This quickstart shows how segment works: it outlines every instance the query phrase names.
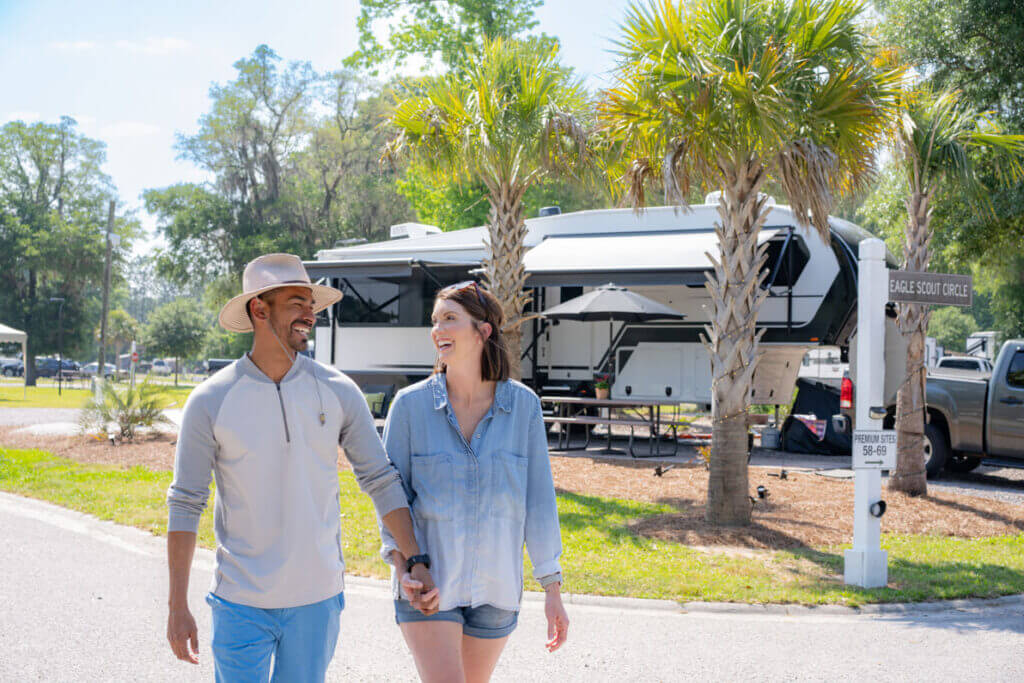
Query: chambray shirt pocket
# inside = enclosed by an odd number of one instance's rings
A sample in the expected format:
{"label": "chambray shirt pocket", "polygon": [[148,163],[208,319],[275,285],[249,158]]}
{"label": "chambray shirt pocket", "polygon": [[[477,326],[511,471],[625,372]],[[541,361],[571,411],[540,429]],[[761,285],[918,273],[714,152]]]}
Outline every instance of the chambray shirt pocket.
{"label": "chambray shirt pocket", "polygon": [[417,493],[412,505],[413,516],[423,520],[440,521],[451,520],[453,516],[454,500],[453,462],[451,454],[442,452],[430,454],[412,454],[410,460],[411,487]]}
{"label": "chambray shirt pocket", "polygon": [[526,515],[526,499],[528,468],[528,458],[505,448],[493,451],[492,462],[490,491],[493,498],[490,508],[495,517],[522,522]]}

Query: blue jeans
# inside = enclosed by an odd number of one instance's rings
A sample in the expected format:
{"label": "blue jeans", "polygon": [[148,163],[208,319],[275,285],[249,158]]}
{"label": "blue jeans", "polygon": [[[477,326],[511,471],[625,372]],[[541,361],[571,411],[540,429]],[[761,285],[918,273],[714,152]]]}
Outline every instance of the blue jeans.
{"label": "blue jeans", "polygon": [[494,639],[506,637],[516,628],[519,612],[504,610],[487,604],[474,607],[465,606],[438,612],[429,616],[424,615],[406,600],[394,600],[396,623],[431,621],[448,621],[461,624],[464,635],[484,639]]}
{"label": "blue jeans", "polygon": [[344,597],[342,593],[317,603],[292,608],[264,609],[228,602],[211,593],[205,598],[212,609],[213,623],[212,649],[217,683],[284,681],[323,681],[338,640],[340,614],[344,607]]}

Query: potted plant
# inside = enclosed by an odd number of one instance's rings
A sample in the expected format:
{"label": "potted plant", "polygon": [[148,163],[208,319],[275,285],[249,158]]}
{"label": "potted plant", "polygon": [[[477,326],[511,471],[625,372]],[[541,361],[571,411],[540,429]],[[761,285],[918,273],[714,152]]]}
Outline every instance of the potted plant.
{"label": "potted plant", "polygon": [[610,395],[610,385],[607,374],[599,377],[597,381],[594,383],[595,397],[598,399],[608,399]]}

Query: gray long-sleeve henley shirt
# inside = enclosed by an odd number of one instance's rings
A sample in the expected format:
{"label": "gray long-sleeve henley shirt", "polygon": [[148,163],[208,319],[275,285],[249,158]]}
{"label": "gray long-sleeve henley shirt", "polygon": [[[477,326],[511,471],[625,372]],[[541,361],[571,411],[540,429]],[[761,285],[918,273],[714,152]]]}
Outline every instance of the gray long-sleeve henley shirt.
{"label": "gray long-sleeve henley shirt", "polygon": [[283,608],[315,603],[344,590],[344,564],[341,539],[337,461],[339,442],[351,463],[360,488],[371,497],[379,516],[408,505],[397,470],[389,463],[360,388],[343,373],[300,355],[280,383],[275,384],[246,355],[214,375],[195,389],[187,400],[177,446],[174,479],[168,491],[169,518],[168,531],[196,531],[209,496],[211,473],[216,482],[214,525],[217,544],[216,567],[211,592],[228,601],[261,608]]}

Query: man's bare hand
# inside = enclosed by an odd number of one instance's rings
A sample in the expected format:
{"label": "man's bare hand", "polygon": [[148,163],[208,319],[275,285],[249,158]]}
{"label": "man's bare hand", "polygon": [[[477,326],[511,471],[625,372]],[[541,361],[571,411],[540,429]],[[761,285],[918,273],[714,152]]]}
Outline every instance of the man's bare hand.
{"label": "man's bare hand", "polygon": [[198,664],[198,632],[196,622],[187,606],[182,608],[171,609],[168,616],[167,638],[176,657],[180,660],[194,664]]}

